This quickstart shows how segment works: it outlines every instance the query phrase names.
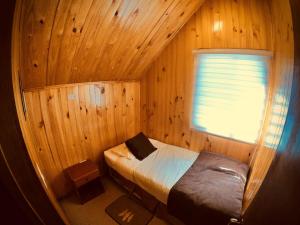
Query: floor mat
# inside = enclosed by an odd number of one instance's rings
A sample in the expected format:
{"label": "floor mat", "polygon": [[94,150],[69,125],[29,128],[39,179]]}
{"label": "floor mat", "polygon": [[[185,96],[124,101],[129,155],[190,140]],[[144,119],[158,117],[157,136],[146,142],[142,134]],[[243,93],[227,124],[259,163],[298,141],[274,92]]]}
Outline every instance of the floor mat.
{"label": "floor mat", "polygon": [[153,217],[153,215],[146,209],[142,206],[138,204],[136,200],[132,199],[129,196],[125,195],[120,197],[112,203],[105,209],[106,213],[110,216],[117,222],[121,225],[146,225],[150,222]]}

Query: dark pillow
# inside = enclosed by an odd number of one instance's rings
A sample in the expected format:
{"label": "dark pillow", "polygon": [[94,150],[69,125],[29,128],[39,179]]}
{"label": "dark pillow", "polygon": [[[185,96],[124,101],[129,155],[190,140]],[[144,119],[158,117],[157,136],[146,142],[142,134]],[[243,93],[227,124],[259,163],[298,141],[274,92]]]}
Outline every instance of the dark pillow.
{"label": "dark pillow", "polygon": [[155,148],[146,136],[141,132],[132,138],[126,141],[125,143],[131,152],[137,159],[142,160],[145,158],[157,149],[158,148]]}

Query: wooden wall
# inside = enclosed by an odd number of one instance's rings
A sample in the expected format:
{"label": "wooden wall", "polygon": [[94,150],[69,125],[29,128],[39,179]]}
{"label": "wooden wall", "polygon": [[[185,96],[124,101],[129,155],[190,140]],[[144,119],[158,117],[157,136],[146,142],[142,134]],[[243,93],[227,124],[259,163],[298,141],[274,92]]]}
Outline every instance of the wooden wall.
{"label": "wooden wall", "polygon": [[[300,194],[299,190],[300,182],[300,124],[300,105],[299,103],[300,95],[300,22],[299,18],[300,12],[300,0],[290,0],[293,22],[293,29],[294,35],[290,32],[279,29],[282,38],[281,46],[279,46],[281,58],[285,61],[286,65],[291,64],[287,61],[292,60],[284,54],[288,52],[288,40],[294,37],[294,64],[293,85],[286,122],[283,132],[283,137],[278,148],[276,155],[266,177],[256,197],[244,216],[244,225],[267,225],[265,224],[279,225],[286,224],[295,225],[299,224],[300,209],[299,204]],[[284,25],[291,25],[288,21],[290,13],[290,9],[285,5],[283,1],[277,0],[275,5],[277,9],[275,10],[278,23]],[[284,92],[287,90],[286,87],[287,82],[283,82],[281,86]],[[293,35],[288,37],[288,33]],[[288,27],[282,26],[283,29]],[[283,65],[282,68],[287,67]]]}
{"label": "wooden wall", "polygon": [[[34,136],[33,132],[30,128],[29,123],[25,116],[23,105],[23,98],[20,85],[20,78],[19,74],[20,68],[20,38],[19,27],[21,14],[22,2],[20,1],[16,1],[14,12],[14,17],[12,33],[11,60],[12,77],[11,81],[12,81],[14,96],[14,102],[15,106],[18,116],[18,120],[22,133],[23,138],[25,143],[27,152],[25,152],[28,158],[28,154],[30,158],[29,160],[30,166],[32,165],[36,174],[32,174],[32,177],[37,177],[43,189],[41,192],[45,192],[46,196],[44,197],[48,198],[54,209],[54,214],[57,213],[66,225],[70,224],[54,193],[49,181],[50,180],[45,179],[44,175],[46,172],[37,157],[35,149]],[[35,192],[33,193],[33,189],[30,189],[30,193],[34,195],[38,194]],[[48,205],[47,200],[42,200],[43,204]],[[35,195],[33,199],[39,199]],[[49,213],[49,208],[45,210]],[[40,206],[42,204],[37,204]],[[28,178],[25,179],[28,180]]]}
{"label": "wooden wall", "polygon": [[[239,1],[229,0],[213,0],[205,2],[197,13],[187,23],[154,63],[142,80],[141,85],[142,125],[142,129],[150,136],[166,142],[199,151],[205,149],[223,153],[249,163],[250,156],[255,146],[206,134],[190,129],[191,100],[193,87],[194,65],[192,50],[200,48],[234,48],[263,49],[272,50],[272,31],[269,22],[271,19],[270,10],[267,1],[255,0],[249,1],[243,0]],[[223,23],[222,29],[215,31],[213,30],[214,24],[219,22]]]}
{"label": "wooden wall", "polygon": [[[294,56],[294,38],[293,25],[290,4],[288,0],[270,0],[270,6],[272,19],[273,39],[273,50],[274,54],[273,65],[273,91],[270,110],[265,126],[266,128],[263,134],[269,132],[268,125],[271,123],[278,124],[281,120],[285,120],[290,99],[293,78]],[[245,210],[249,206],[259,189],[267,173],[276,152],[277,144],[274,144],[271,148],[264,145],[264,134],[250,162],[252,170],[246,190],[244,205]],[[280,111],[276,110],[276,116],[272,118],[273,107],[279,99],[282,100],[282,105]],[[281,135],[282,130],[278,128],[273,132],[274,136],[271,142],[276,143],[278,140],[275,135]]]}
{"label": "wooden wall", "polygon": [[[281,88],[281,84],[285,83],[286,89],[290,88],[292,73],[293,43],[292,26],[288,0],[280,1],[262,0],[211,0],[205,2],[198,11],[181,30],[156,60],[141,81],[141,122],[142,130],[151,137],[168,143],[177,145],[197,151],[204,149],[222,153],[250,164],[253,170],[255,164],[255,172],[251,175],[245,198],[247,202],[245,208],[250,203],[263,180],[273,158],[274,150],[255,145],[248,144],[210,135],[190,129],[190,121],[194,72],[194,59],[192,53],[193,49],[206,48],[231,48],[271,50],[274,54],[273,62],[271,66],[271,88],[275,96]],[[270,106],[273,98],[271,95],[270,100]],[[261,145],[264,140],[260,140]]]}
{"label": "wooden wall", "polygon": [[21,38],[21,77],[25,89],[61,84],[109,80],[136,80],[164,47],[200,6],[204,0],[128,0],[57,0],[45,1],[23,0],[21,19],[19,27]]}
{"label": "wooden wall", "polygon": [[111,147],[121,143],[133,136],[140,131],[140,99],[139,101],[140,89],[139,82],[100,82],[96,83],[89,83],[49,87],[25,92],[25,96],[27,111],[27,122],[33,134],[32,141],[34,144],[34,148],[28,149],[33,156],[33,160],[37,160],[45,178],[52,187],[57,197],[65,195],[70,189],[69,184],[65,178],[63,172],[65,168],[88,158],[99,163],[103,169],[103,151]]}

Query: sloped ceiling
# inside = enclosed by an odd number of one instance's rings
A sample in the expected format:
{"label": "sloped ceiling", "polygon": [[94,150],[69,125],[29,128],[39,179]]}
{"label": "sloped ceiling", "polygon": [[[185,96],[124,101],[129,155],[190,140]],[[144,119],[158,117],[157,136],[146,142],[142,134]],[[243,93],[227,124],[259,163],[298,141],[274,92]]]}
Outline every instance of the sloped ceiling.
{"label": "sloped ceiling", "polygon": [[20,74],[24,89],[71,83],[108,80],[131,80],[140,78],[144,71],[161,51],[171,40],[179,30],[198,9],[205,0],[53,0],[49,1],[39,0],[23,0],[20,27],[20,42],[21,56]]}

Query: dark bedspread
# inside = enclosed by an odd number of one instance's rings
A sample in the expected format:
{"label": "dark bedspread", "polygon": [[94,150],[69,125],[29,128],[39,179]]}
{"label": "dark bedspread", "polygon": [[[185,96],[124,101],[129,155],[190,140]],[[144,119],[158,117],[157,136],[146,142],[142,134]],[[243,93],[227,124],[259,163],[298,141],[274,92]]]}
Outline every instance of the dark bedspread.
{"label": "dark bedspread", "polygon": [[169,213],[178,218],[188,225],[215,225],[228,224],[229,218],[240,218],[243,196],[249,168],[246,164],[242,163],[218,154],[206,152],[202,152],[191,167],[179,180],[170,191],[167,205]]}

